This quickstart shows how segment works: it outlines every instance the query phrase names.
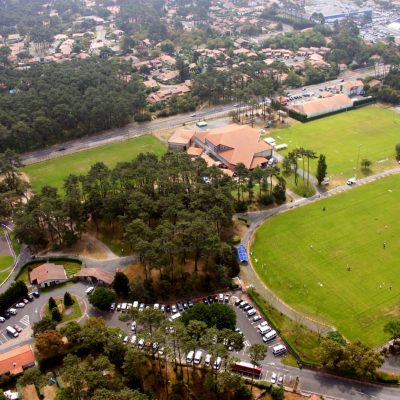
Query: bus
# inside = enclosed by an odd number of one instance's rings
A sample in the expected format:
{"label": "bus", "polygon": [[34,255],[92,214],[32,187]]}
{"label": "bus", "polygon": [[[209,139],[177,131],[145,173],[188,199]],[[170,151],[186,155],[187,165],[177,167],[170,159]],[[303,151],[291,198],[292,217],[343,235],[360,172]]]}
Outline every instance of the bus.
{"label": "bus", "polygon": [[260,366],[255,366],[252,364],[247,362],[239,361],[241,362],[236,362],[232,367],[232,371],[246,375],[258,377],[260,377],[262,373],[262,367]]}

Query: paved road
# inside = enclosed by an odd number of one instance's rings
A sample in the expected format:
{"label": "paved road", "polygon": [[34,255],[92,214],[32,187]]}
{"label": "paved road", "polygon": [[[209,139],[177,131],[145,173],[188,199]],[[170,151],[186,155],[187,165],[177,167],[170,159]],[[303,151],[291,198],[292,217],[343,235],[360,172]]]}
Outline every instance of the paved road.
{"label": "paved road", "polygon": [[[202,119],[213,118],[225,115],[231,111],[235,110],[234,103],[220,105],[204,109],[196,113],[196,117],[191,117],[192,113],[183,114],[165,119],[152,121],[140,124],[136,123],[129,124],[124,127],[102,132],[60,144],[50,146],[44,149],[36,150],[22,155],[21,159],[24,164],[31,164],[43,160],[57,157],[63,154],[68,154],[87,149],[107,144],[112,142],[119,141],[138,136],[155,131],[171,128],[196,121]],[[357,77],[364,77],[375,73],[373,68],[368,68],[355,71],[347,71],[340,75],[341,78],[315,85],[307,86],[306,88],[308,92],[312,91],[317,92],[321,88],[328,86],[333,86],[340,82],[340,79],[349,80],[353,80]],[[303,93],[302,88],[290,90],[291,93]],[[65,150],[60,151],[58,150],[65,147]]]}
{"label": "paved road", "polygon": [[[252,262],[252,257],[249,257],[249,265],[242,268],[241,276],[247,286],[253,287],[269,302],[276,308],[293,319],[300,321],[311,330],[325,333],[333,328],[300,314],[280,299],[264,284],[255,271]],[[330,196],[350,190],[352,190],[352,186],[344,185],[332,189],[324,193],[317,194],[309,198],[305,198],[289,203],[284,204],[278,207],[265,210],[238,214],[238,217],[245,218],[250,225],[242,239],[242,244],[247,247],[249,254],[252,237],[255,231],[264,221],[273,216],[314,202]],[[358,186],[392,175],[400,173],[400,168],[397,168],[384,172],[358,180],[356,186]]]}

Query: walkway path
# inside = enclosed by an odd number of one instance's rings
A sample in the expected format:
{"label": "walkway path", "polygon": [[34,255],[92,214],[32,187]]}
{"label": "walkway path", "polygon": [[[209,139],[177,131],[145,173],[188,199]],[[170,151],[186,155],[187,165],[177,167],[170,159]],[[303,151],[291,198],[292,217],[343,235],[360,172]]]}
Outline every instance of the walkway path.
{"label": "walkway path", "polygon": [[[324,324],[298,312],[285,303],[272,292],[263,282],[255,270],[249,256],[249,267],[242,267],[242,276],[246,286],[254,287],[260,294],[264,298],[276,308],[293,319],[299,321],[311,330],[322,333],[325,333],[335,328]],[[266,210],[243,213],[237,214],[238,217],[246,219],[250,225],[242,239],[241,243],[246,247],[249,255],[253,236],[255,231],[264,221],[273,216],[287,211],[296,208],[315,202],[327,197],[353,189],[353,186],[343,185],[322,193],[317,194],[309,198],[305,198],[289,203],[284,204],[278,207]],[[356,186],[359,186],[391,175],[400,174],[400,168],[394,168],[394,169],[358,180]]]}

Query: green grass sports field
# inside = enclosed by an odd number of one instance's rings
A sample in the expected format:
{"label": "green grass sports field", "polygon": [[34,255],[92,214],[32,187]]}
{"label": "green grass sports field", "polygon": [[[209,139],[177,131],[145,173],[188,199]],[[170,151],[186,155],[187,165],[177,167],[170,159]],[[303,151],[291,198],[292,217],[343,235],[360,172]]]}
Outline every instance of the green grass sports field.
{"label": "green grass sports field", "polygon": [[[357,174],[356,168],[364,157],[373,162],[371,172],[378,172],[394,166],[395,145],[400,142],[400,114],[390,109],[377,105],[373,105],[323,118],[306,123],[296,123],[288,128],[272,132],[271,136],[275,138],[278,144],[283,143],[288,144],[288,149],[282,155],[297,147],[302,147],[313,150],[318,154],[323,153],[327,156],[328,175],[339,180],[345,180]],[[310,170],[315,175],[317,162],[313,161]],[[358,171],[359,177],[364,175]]]}
{"label": "green grass sports field", "polygon": [[385,323],[400,316],[400,226],[399,222],[400,208],[400,175],[382,179],[297,209],[279,215],[268,220],[257,230],[252,248],[252,261],[259,275],[272,290],[289,305],[302,312],[334,326],[349,340],[359,339],[368,345],[375,346],[385,342],[389,337],[382,331]]}
{"label": "green grass sports field", "polygon": [[92,165],[98,162],[104,162],[107,166],[112,167],[121,161],[128,161],[132,160],[140,153],[152,152],[158,155],[162,155],[166,151],[166,147],[154,136],[146,135],[124,141],[115,143],[104,146],[63,156],[50,160],[30,165],[23,168],[23,172],[27,174],[29,178],[34,191],[39,191],[43,186],[48,185],[59,188],[62,188],[65,178],[70,174],[74,174],[78,175],[86,173]]}

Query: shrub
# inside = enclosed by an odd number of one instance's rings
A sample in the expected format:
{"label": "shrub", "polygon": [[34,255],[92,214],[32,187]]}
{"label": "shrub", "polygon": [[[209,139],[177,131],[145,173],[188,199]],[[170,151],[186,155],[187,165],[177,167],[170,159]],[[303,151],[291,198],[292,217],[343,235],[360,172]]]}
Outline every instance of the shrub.
{"label": "shrub", "polygon": [[259,197],[259,202],[263,205],[267,206],[272,204],[274,203],[274,199],[273,195],[268,194],[264,194]]}

